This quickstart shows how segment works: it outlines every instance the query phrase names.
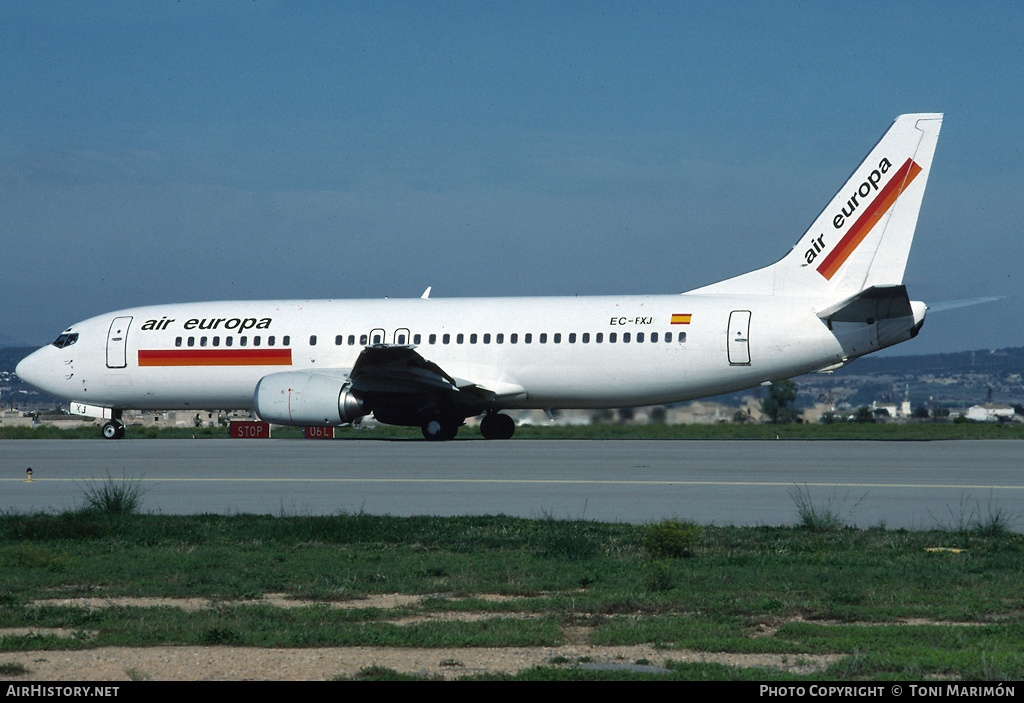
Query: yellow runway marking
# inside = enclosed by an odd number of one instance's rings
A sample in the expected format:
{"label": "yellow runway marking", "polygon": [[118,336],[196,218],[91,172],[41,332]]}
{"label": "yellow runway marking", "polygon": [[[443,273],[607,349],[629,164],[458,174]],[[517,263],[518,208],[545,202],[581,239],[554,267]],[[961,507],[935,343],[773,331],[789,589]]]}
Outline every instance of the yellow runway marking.
{"label": "yellow runway marking", "polygon": [[[1024,485],[896,483],[803,482],[794,481],[782,482],[646,480],[562,479],[533,479],[407,478],[308,478],[304,477],[284,478],[257,478],[253,477],[223,478],[190,477],[105,479],[89,478],[34,478],[32,483],[63,482],[90,483],[98,481],[153,482],[190,482],[205,483],[224,482],[247,483],[386,483],[459,484],[470,484],[605,485],[726,486],[790,487],[795,485],[811,487],[880,488],[980,489],[996,489],[1023,490]],[[24,479],[8,479],[0,479],[0,481],[27,483]]]}

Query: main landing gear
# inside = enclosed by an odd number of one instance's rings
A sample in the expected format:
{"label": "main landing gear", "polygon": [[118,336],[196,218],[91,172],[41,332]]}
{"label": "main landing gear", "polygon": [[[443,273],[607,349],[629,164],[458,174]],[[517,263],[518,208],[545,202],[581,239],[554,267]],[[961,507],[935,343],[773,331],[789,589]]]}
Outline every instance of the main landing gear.
{"label": "main landing gear", "polygon": [[[423,437],[430,441],[446,441],[454,439],[463,420],[451,416],[439,415],[430,419],[421,426]],[[511,416],[490,412],[483,417],[480,424],[481,435],[486,439],[510,439],[515,431],[515,423]]]}
{"label": "main landing gear", "polygon": [[454,439],[458,430],[462,423],[461,419],[449,416],[440,415],[430,419],[421,426],[421,430],[424,438],[429,441],[446,441]]}
{"label": "main landing gear", "polygon": [[481,434],[486,439],[510,439],[513,435],[515,431],[515,422],[510,416],[496,413],[488,413],[482,419],[480,425]]}

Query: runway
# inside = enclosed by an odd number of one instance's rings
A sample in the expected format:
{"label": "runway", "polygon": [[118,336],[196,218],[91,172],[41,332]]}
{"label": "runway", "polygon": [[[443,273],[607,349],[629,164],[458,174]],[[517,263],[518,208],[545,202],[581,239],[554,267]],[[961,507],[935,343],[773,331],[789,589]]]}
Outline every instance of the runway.
{"label": "runway", "polygon": [[7,512],[60,511],[84,504],[84,488],[93,481],[133,479],[142,490],[142,511],[167,514],[248,513],[279,515],[326,515],[358,512],[395,515],[505,515],[640,523],[671,517],[718,525],[785,525],[799,522],[792,491],[805,491],[817,508],[828,508],[855,526],[916,529],[953,528],[999,514],[1017,531],[1024,531],[1024,441],[871,442],[867,441],[572,441],[568,440],[491,442],[480,440],[447,442],[283,439],[279,440],[0,440],[0,510]]}

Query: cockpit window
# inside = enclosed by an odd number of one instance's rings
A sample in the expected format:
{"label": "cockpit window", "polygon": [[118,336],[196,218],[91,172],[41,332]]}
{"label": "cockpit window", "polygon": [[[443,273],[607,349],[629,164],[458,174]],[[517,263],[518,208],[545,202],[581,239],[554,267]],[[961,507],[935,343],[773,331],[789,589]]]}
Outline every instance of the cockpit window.
{"label": "cockpit window", "polygon": [[53,343],[53,345],[59,348],[63,348],[74,344],[78,341],[79,335],[78,333],[63,333]]}

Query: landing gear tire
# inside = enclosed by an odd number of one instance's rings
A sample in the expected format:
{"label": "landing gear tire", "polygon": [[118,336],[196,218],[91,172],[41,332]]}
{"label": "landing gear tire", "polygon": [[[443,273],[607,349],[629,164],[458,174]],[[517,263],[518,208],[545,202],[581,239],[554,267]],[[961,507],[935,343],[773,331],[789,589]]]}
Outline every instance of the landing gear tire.
{"label": "landing gear tire", "polygon": [[484,416],[481,421],[480,428],[482,436],[486,439],[510,439],[513,435],[515,431],[515,422],[510,416],[496,413],[492,413]]}
{"label": "landing gear tire", "polygon": [[121,422],[115,421],[111,421],[103,425],[102,430],[102,434],[105,439],[123,439],[125,432],[125,427]]}
{"label": "landing gear tire", "polygon": [[454,439],[456,435],[461,422],[451,418],[441,417],[437,417],[429,420],[421,426],[422,433],[424,438],[429,441],[448,441]]}

